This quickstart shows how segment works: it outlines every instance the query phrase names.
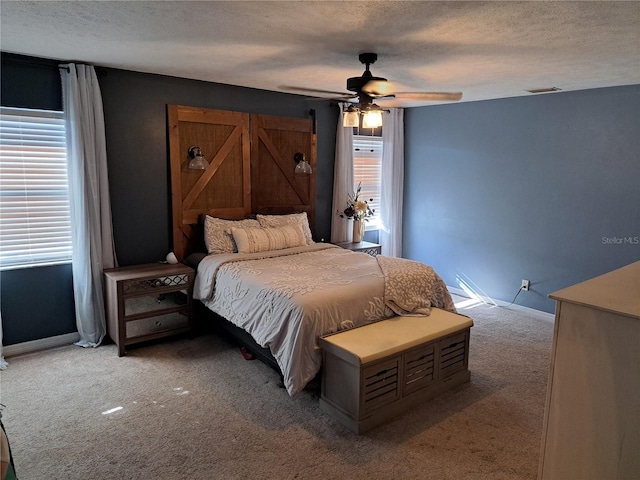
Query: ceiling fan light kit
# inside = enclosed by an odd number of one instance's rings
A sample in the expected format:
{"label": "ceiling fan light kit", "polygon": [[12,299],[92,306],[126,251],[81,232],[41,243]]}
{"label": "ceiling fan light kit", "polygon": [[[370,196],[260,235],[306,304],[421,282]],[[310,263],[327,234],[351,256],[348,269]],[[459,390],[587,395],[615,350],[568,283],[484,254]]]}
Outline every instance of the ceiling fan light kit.
{"label": "ceiling fan light kit", "polygon": [[344,109],[343,122],[343,127],[351,128],[360,126],[360,115],[362,115],[362,128],[376,128],[382,126],[382,112],[388,112],[377,105],[370,103],[359,107],[352,104]]}
{"label": "ceiling fan light kit", "polygon": [[346,84],[347,90],[354,93],[346,93],[320,89],[285,86],[283,88],[315,94],[334,95],[334,99],[340,101],[350,101],[355,103],[344,109],[343,122],[343,127],[359,127],[359,115],[363,115],[363,126],[370,128],[375,128],[382,125],[382,112],[388,110],[383,110],[380,106],[374,103],[375,100],[394,99],[400,103],[404,100],[415,102],[438,101],[459,101],[462,97],[462,93],[458,92],[403,92],[395,91],[393,83],[382,77],[375,77],[370,70],[370,65],[376,62],[378,54],[369,52],[359,54],[359,61],[365,65],[365,70],[361,76],[348,78]]}

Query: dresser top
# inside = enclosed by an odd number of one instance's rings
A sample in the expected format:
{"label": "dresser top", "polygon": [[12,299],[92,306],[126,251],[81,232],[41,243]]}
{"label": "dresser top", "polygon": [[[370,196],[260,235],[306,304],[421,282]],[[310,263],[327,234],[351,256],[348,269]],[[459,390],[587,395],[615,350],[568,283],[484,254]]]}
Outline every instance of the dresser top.
{"label": "dresser top", "polygon": [[552,299],[584,305],[640,319],[640,261],[594,278],[552,293],[548,296]]}

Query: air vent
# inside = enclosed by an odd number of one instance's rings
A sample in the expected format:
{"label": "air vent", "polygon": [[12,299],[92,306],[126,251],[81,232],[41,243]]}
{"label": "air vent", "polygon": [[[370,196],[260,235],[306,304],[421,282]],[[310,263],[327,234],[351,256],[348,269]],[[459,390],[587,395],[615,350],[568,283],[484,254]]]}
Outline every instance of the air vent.
{"label": "air vent", "polygon": [[561,89],[557,87],[544,87],[546,88],[530,89],[526,91],[533,94],[545,93],[549,93],[552,92],[561,91]]}

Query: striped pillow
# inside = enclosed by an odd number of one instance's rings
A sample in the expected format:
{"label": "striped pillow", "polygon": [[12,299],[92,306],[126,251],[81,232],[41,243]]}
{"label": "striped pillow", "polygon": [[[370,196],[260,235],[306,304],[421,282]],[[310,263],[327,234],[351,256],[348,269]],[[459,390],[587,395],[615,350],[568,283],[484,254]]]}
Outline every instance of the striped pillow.
{"label": "striped pillow", "polygon": [[306,212],[300,212],[302,213],[278,215],[268,215],[258,214],[256,217],[262,227],[279,227],[287,225],[299,225],[305,236],[306,244],[310,245],[314,243],[309,225],[308,217]]}
{"label": "striped pillow", "polygon": [[307,241],[301,228],[297,225],[285,225],[285,226],[269,228],[240,228],[232,227],[231,231],[239,253],[252,253],[275,250],[306,245]]}

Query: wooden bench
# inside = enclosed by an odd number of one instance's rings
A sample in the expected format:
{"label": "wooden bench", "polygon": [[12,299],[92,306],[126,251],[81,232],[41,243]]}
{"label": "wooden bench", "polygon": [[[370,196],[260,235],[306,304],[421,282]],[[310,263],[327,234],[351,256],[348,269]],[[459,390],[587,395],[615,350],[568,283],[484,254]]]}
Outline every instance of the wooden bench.
{"label": "wooden bench", "polygon": [[443,392],[469,381],[468,361],[470,328],[473,324],[472,320],[465,316],[434,308],[429,317],[399,316],[350,330],[328,335],[319,339],[323,352],[323,363],[320,408],[354,432],[360,434]]}

